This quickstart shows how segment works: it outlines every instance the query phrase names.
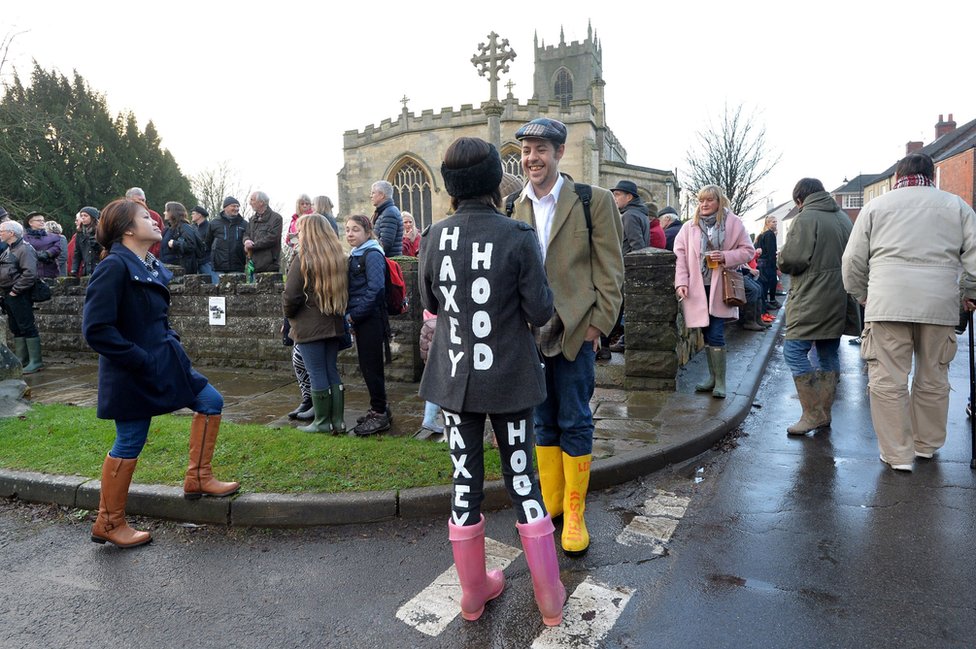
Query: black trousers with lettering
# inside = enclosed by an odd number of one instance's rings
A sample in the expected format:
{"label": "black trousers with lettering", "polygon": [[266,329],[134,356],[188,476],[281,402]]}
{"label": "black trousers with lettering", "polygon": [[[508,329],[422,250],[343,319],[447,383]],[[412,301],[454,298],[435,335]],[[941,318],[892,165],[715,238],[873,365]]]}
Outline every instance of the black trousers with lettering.
{"label": "black trousers with lettering", "polygon": [[475,525],[481,520],[480,506],[484,498],[484,426],[486,418],[490,418],[496,436],[501,457],[503,478],[515,508],[519,522],[523,524],[533,522],[544,517],[546,513],[533,463],[534,447],[533,409],[529,408],[520,412],[503,414],[467,413],[454,413],[444,409],[445,433],[448,438],[453,467],[453,482],[452,519],[455,525]]}

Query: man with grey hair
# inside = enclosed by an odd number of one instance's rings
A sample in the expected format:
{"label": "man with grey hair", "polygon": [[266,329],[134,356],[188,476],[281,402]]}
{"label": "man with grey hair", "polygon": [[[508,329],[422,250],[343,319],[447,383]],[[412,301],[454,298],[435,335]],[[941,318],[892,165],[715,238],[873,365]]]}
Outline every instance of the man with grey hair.
{"label": "man with grey hair", "polygon": [[283,220],[281,215],[269,208],[269,196],[264,191],[255,191],[250,196],[249,203],[254,212],[249,221],[245,231],[243,244],[245,253],[249,256],[253,264],[255,273],[270,272],[276,273],[280,271],[280,264],[281,240]]}
{"label": "man with grey hair", "polygon": [[[133,187],[126,191],[125,197],[142,205],[149,212],[150,216],[155,222],[161,233],[165,230],[163,220],[160,215],[148,206],[146,195],[142,188],[138,187]],[[148,251],[155,256],[158,257],[160,253],[160,243],[156,242]]]}
{"label": "man with grey hair", "polygon": [[36,253],[32,246],[24,241],[24,228],[20,223],[11,220],[0,222],[0,239],[7,247],[0,255],[0,309],[7,314],[9,325],[14,337],[15,351],[22,365],[24,374],[34,373],[43,368],[40,340],[33,313],[32,291],[35,281],[39,281],[36,272],[37,260]]}
{"label": "man with grey hair", "polygon": [[374,232],[387,257],[402,255],[403,224],[401,212],[393,201],[393,187],[389,182],[380,180],[373,183],[371,187],[370,200],[375,209],[372,221]]}
{"label": "man with grey hair", "polygon": [[660,224],[664,231],[666,240],[666,249],[673,251],[674,241],[682,226],[682,224],[678,217],[677,211],[672,206],[668,206],[658,211],[658,216]]}

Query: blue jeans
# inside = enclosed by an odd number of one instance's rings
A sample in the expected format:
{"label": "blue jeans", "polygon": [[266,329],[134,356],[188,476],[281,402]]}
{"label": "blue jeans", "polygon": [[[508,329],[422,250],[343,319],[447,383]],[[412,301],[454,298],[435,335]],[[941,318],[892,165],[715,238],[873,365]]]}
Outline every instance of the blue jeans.
{"label": "blue jeans", "polygon": [[584,342],[575,360],[569,362],[562,354],[544,359],[547,393],[546,400],[534,409],[534,422],[537,444],[541,446],[558,446],[568,455],[576,457],[592,453],[594,426],[589,402],[593,395],[595,384],[595,353],[591,342]]}
{"label": "blue jeans", "polygon": [[[116,458],[129,459],[137,458],[146,443],[151,422],[151,418],[133,420],[116,420],[116,438],[109,455]],[[221,394],[208,383],[197,395],[193,403],[189,405],[190,409],[197,413],[208,415],[217,415],[221,413],[224,403]]]}
{"label": "blue jeans", "polygon": [[304,362],[306,370],[309,376],[312,390],[319,391],[327,390],[329,386],[341,383],[341,379],[337,365],[340,341],[337,337],[296,344]]}
{"label": "blue jeans", "polygon": [[[824,371],[835,372],[840,372],[839,355],[839,338],[837,339],[807,340],[800,340],[788,339],[784,341],[783,352],[784,358],[794,377],[809,373],[819,369]],[[811,362],[810,355],[811,349],[815,350],[817,367]]]}
{"label": "blue jeans", "polygon": [[[725,326],[725,320],[722,318],[718,318],[709,314],[709,325],[701,329],[706,346],[715,347],[725,347],[725,342],[724,334]],[[710,297],[710,286],[706,284],[705,288],[706,300],[707,305]]]}

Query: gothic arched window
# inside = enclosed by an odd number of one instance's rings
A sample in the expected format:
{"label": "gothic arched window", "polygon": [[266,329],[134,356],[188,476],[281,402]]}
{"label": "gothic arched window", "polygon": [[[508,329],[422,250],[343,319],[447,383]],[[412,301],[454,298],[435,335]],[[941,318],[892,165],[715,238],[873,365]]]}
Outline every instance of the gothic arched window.
{"label": "gothic arched window", "polygon": [[556,77],[554,88],[554,96],[560,103],[561,109],[568,109],[569,105],[573,98],[573,82],[572,77],[568,70],[563,67],[558,70]]}
{"label": "gothic arched window", "polygon": [[503,164],[503,171],[518,177],[520,181],[524,184],[524,178],[521,163],[521,150],[512,145],[507,145],[502,147],[501,153],[501,157]]}
{"label": "gothic arched window", "polygon": [[432,223],[431,188],[430,179],[421,165],[411,158],[404,158],[401,164],[397,166],[391,176],[390,182],[393,186],[393,200],[400,210],[410,212],[413,216],[417,227],[421,230]]}

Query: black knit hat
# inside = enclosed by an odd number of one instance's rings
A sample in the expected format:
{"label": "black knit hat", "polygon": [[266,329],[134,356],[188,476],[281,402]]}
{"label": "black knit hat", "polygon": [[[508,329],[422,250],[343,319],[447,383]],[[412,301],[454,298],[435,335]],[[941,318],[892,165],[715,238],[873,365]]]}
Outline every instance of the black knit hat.
{"label": "black knit hat", "polygon": [[222,208],[226,208],[230,205],[235,204],[240,205],[240,202],[235,198],[231,196],[227,196],[224,200],[222,204]]}
{"label": "black knit hat", "polygon": [[490,144],[490,153],[479,162],[469,167],[454,169],[448,168],[444,162],[441,166],[441,172],[448,194],[453,198],[459,200],[475,197],[489,195],[498,190],[503,175],[502,164],[498,151],[494,146]]}
{"label": "black knit hat", "polygon": [[100,216],[99,210],[93,207],[87,206],[80,209],[79,212],[88,214],[93,220],[97,220]]}

